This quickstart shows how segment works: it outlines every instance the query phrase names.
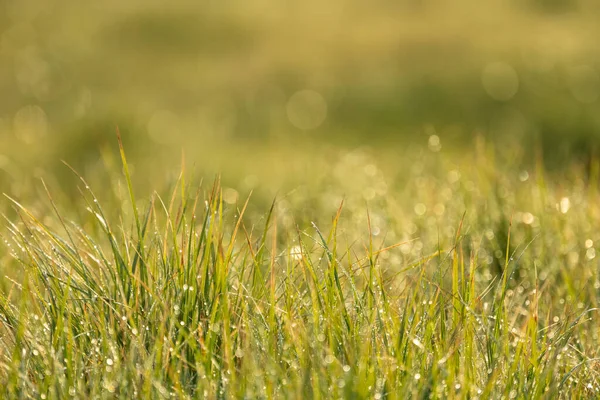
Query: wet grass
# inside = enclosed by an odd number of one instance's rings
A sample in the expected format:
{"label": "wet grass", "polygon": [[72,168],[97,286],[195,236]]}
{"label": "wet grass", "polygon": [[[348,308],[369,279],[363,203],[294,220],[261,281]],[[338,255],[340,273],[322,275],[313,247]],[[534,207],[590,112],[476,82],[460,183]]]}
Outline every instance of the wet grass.
{"label": "wet grass", "polygon": [[167,190],[140,196],[121,145],[122,169],[105,165],[111,177],[95,188],[74,170],[71,185],[79,188],[78,199],[69,204],[59,188],[42,182],[37,195],[46,199],[4,197],[7,210],[3,223],[2,292],[0,303],[0,380],[5,398],[498,398],[586,398],[598,396],[600,371],[598,357],[598,306],[600,282],[596,250],[600,238],[593,224],[598,215],[597,163],[565,169],[562,174],[547,174],[540,163],[510,162],[489,144],[481,140],[459,158],[441,152],[432,140],[429,149],[410,149],[390,173],[383,159],[366,150],[346,153],[333,160],[323,160],[329,171],[294,191],[280,193],[270,205],[248,191],[222,186],[219,179],[201,182],[185,167]]}
{"label": "wet grass", "polygon": [[[364,3],[341,1],[194,3],[189,2],[107,1],[98,6],[63,0],[1,3],[0,22],[0,112],[0,236],[0,398],[69,398],[584,398],[599,397],[598,308],[600,285],[597,221],[599,217],[598,106],[598,6],[591,0],[530,0],[521,4],[471,1],[462,6],[425,1]],[[317,93],[323,106],[307,114],[324,114],[321,124],[308,131],[298,125],[289,101],[306,89]],[[495,78],[485,72],[498,63],[505,74]],[[117,148],[112,132],[117,123],[124,137]],[[186,153],[180,169],[173,167],[182,147]]]}

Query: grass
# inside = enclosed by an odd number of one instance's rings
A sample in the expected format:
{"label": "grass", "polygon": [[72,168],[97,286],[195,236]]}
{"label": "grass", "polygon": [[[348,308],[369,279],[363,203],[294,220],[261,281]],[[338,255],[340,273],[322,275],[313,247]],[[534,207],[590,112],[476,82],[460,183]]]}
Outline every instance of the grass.
{"label": "grass", "polygon": [[[543,138],[546,153],[560,159],[566,150],[585,152],[596,139],[600,126],[596,98],[600,92],[597,68],[600,63],[595,37],[599,36],[600,11],[595,0],[527,0],[519,2],[468,0],[460,6],[424,0],[406,3],[382,2],[367,5],[355,0],[305,1],[300,4],[274,3],[199,4],[185,0],[171,0],[167,6],[159,1],[107,1],[101,8],[71,0],[32,0],[26,4],[0,3],[0,64],[11,67],[0,68],[0,87],[5,95],[0,100],[0,190],[6,191],[4,175],[32,175],[37,167],[50,170],[59,159],[67,159],[81,172],[99,157],[97,148],[113,143],[110,133],[115,123],[140,138],[127,147],[132,160],[139,154],[161,151],[161,158],[185,145],[189,157],[224,152],[242,140],[259,144],[301,137],[315,143],[353,143],[349,146],[411,138],[427,124],[433,124],[445,140],[469,141],[473,131],[486,132],[490,137]],[[307,89],[319,92],[327,104],[326,121],[313,131],[305,132],[290,123],[286,108],[294,93]],[[487,65],[499,62],[511,65],[518,77],[518,92],[509,102],[497,101],[487,93],[481,79]],[[3,160],[9,160],[14,168],[5,172]]]}
{"label": "grass", "polygon": [[[593,0],[543,0],[452,3],[418,1],[364,5],[353,1],[255,2],[196,4],[189,2],[107,1],[97,8],[75,1],[30,1],[4,5],[0,0],[0,65],[0,88],[0,159],[0,214],[0,373],[1,398],[520,398],[600,398],[598,231],[600,163],[597,158],[598,104],[598,7]],[[311,132],[295,128],[288,109],[295,93],[307,89],[319,92],[326,104],[325,121]],[[517,75],[518,90],[510,100],[499,102],[483,81],[488,65],[499,62]],[[116,121],[124,130],[117,149],[110,132]],[[187,159],[179,170],[169,167],[184,146]]]}
{"label": "grass", "polygon": [[[236,203],[225,196],[218,177],[211,184],[201,183],[183,168],[169,195],[152,194],[138,199],[122,144],[120,150],[124,176],[113,181],[115,198],[102,205],[85,179],[74,172],[81,194],[72,207],[65,207],[59,190],[41,184],[47,199],[43,206],[30,199],[5,198],[13,206],[5,215],[2,234],[6,244],[1,266],[4,279],[0,301],[0,381],[6,398],[475,398],[596,398],[600,390],[600,356],[597,349],[600,278],[594,242],[600,240],[593,224],[600,211],[595,174],[576,166],[559,175],[547,175],[539,164],[528,171],[507,163],[490,145],[481,142],[461,159],[435,152],[415,152],[402,161],[399,176],[386,174],[368,152],[349,153],[332,163],[330,176],[314,180],[308,192],[279,195],[269,207],[251,197]],[[36,211],[24,206],[31,201]]]}

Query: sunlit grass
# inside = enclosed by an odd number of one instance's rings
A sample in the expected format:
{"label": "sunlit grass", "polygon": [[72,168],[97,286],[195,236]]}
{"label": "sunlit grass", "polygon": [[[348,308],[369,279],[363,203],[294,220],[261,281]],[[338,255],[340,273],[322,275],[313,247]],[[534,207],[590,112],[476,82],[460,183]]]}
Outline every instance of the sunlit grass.
{"label": "sunlit grass", "polygon": [[[97,6],[77,1],[30,0],[0,3],[0,114],[0,261],[0,398],[482,398],[600,398],[599,322],[600,278],[597,222],[600,218],[600,165],[595,147],[600,94],[597,43],[600,9],[594,0],[467,1],[462,4],[427,1],[369,3],[343,0],[287,2],[104,1]],[[115,141],[110,131],[119,123],[124,135]],[[182,147],[186,150],[180,168],[173,167]]]}
{"label": "sunlit grass", "polygon": [[279,195],[270,208],[250,196],[225,203],[219,179],[202,185],[183,169],[168,195],[136,196],[122,146],[123,175],[120,199],[102,205],[89,184],[74,172],[81,193],[73,211],[54,201],[56,188],[40,187],[48,200],[34,212],[25,207],[29,200],[5,197],[15,211],[5,217],[2,234],[11,257],[3,258],[4,288],[1,299],[0,378],[6,398],[81,398],[284,398],[554,398],[595,397],[600,389],[598,355],[598,297],[600,282],[594,241],[599,239],[592,222],[599,212],[596,186],[584,180],[545,176],[542,168],[526,171],[493,161],[494,151],[483,144],[470,152],[472,161],[454,165],[437,152],[418,153],[419,161],[402,161],[404,179],[390,179],[365,152],[349,153],[336,163],[329,178],[316,179],[303,195]]}

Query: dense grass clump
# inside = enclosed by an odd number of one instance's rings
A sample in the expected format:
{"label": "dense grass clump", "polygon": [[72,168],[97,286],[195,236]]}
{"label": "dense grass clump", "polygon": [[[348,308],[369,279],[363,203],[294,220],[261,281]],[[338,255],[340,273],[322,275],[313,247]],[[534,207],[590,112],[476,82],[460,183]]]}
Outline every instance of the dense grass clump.
{"label": "dense grass clump", "polygon": [[[430,165],[411,169],[417,180],[380,190],[387,195],[372,200],[366,208],[350,189],[335,212],[322,216],[331,201],[310,194],[301,203],[313,201],[316,225],[297,211],[303,208],[289,199],[278,200],[259,213],[249,200],[235,205],[225,202],[219,179],[207,187],[187,183],[182,173],[169,199],[155,194],[138,207],[124,153],[121,147],[127,200],[103,206],[83,177],[79,207],[88,212],[76,223],[64,216],[73,214],[56,203],[48,189],[49,212],[39,216],[9,196],[15,212],[5,218],[3,233],[12,261],[3,257],[7,282],[0,301],[0,378],[4,397],[11,398],[421,398],[579,398],[599,396],[598,311],[600,284],[591,219],[599,213],[595,186],[563,179],[555,185],[546,182],[542,170],[530,173],[499,168],[481,153],[475,164],[467,159],[460,173],[423,155]],[[346,185],[340,179],[322,183],[322,196]],[[368,162],[367,182],[376,182],[381,172]],[[355,155],[342,161],[344,169],[361,157]],[[439,168],[452,174],[426,174]],[[351,181],[359,185],[361,177],[356,174]]]}

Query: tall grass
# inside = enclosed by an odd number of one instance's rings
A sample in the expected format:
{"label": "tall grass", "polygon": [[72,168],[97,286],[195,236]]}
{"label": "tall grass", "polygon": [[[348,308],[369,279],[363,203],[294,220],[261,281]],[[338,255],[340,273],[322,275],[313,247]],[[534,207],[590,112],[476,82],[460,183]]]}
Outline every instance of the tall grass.
{"label": "tall grass", "polygon": [[[576,234],[582,218],[591,217],[597,208],[584,208],[570,222],[557,212],[548,216],[538,234],[532,234],[528,215],[514,221],[513,211],[492,202],[486,209],[467,209],[452,230],[452,239],[430,238],[437,246],[401,253],[411,242],[387,243],[375,229],[369,208],[347,210],[342,203],[326,224],[282,223],[277,200],[260,217],[247,213],[252,197],[236,206],[224,202],[219,179],[198,188],[182,171],[169,199],[154,193],[143,204],[137,200],[122,144],[120,148],[128,201],[102,206],[85,178],[76,174],[81,184],[81,205],[90,217],[73,223],[47,188],[48,203],[54,214],[37,215],[16,199],[7,196],[17,213],[4,219],[6,248],[19,266],[0,297],[0,381],[6,398],[389,398],[584,398],[598,396],[600,371],[598,355],[598,266],[583,255],[574,268],[556,243]],[[359,212],[367,218],[362,231],[344,226],[344,219]],[[541,171],[532,187],[541,196],[552,198],[559,189],[541,185]],[[503,177],[485,176],[481,182],[491,186]],[[587,192],[592,205],[598,194]],[[399,262],[395,254],[406,254]]]}

